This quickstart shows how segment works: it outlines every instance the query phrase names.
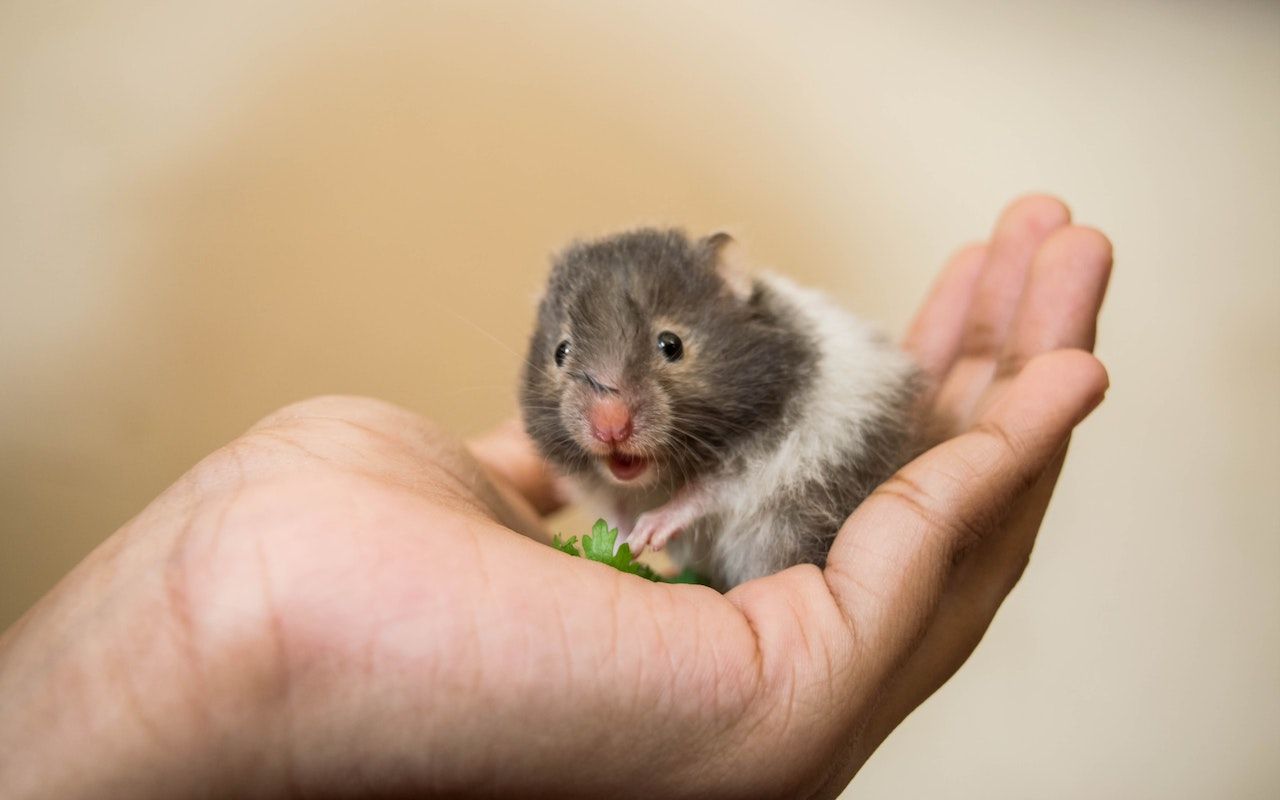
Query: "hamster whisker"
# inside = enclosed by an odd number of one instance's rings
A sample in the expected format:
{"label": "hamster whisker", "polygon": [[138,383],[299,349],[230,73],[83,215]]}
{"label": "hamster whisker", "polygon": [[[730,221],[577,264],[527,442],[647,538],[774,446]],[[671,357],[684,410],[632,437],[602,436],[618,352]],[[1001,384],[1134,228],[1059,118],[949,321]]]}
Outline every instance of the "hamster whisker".
{"label": "hamster whisker", "polygon": [[437,310],[441,310],[467,325],[501,348],[505,352],[532,368],[536,370],[549,379],[554,380],[554,376],[544,367],[523,356],[515,349],[492,333],[470,319],[451,309],[435,303]]}
{"label": "hamster whisker", "polygon": [[725,427],[737,432],[750,433],[755,429],[748,425],[731,422],[721,417],[706,415],[696,416],[685,414],[671,414],[670,419],[678,424],[682,431],[687,432],[687,425],[697,425],[701,423],[710,423],[718,427]]}

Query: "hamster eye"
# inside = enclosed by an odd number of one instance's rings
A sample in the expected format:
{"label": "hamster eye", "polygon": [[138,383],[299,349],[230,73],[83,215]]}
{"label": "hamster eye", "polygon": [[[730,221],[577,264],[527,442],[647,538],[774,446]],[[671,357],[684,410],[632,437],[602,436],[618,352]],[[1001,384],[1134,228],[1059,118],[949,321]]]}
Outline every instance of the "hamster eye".
{"label": "hamster eye", "polygon": [[554,360],[557,367],[562,367],[570,348],[570,344],[567,340],[563,340],[557,347],[554,353]]}
{"label": "hamster eye", "polygon": [[683,343],[679,336],[669,331],[663,331],[658,336],[657,340],[658,348],[669,362],[673,362],[678,360],[682,357],[683,351]]}

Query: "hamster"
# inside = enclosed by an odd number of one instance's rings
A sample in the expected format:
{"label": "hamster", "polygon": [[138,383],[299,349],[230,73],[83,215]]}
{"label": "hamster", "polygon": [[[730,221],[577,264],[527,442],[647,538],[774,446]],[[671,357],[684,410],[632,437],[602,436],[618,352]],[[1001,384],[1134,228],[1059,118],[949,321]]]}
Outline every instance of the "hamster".
{"label": "hamster", "polygon": [[681,231],[645,228],[569,245],[554,261],[531,339],[519,397],[526,429],[543,456],[566,478],[578,501],[596,504],[635,552],[666,547],[676,565],[693,568],[720,591],[799,563],[822,564],[841,523],[874,488],[914,455],[920,374],[911,360],[883,337],[820,293],[774,273],[748,274],[733,256],[733,239],[723,232],[694,240]]}

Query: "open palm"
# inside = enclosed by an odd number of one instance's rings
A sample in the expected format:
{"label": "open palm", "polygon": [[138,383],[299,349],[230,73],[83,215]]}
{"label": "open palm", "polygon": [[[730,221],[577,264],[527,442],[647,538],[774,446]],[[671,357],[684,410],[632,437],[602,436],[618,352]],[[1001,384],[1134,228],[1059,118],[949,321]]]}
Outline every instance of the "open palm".
{"label": "open palm", "polygon": [[[19,753],[24,770],[0,770],[0,795],[98,796],[104,780],[131,796],[228,795],[668,797],[834,797],[887,734],[965,661],[1026,563],[1072,428],[1102,399],[1107,377],[1089,350],[1110,264],[1110,246],[1100,233],[1070,225],[1065,207],[1050,198],[1028,197],[1006,210],[988,243],[961,251],[945,270],[904,343],[934,380],[931,407],[937,444],[873,494],[843,526],[825,569],[803,565],[720,594],[704,587],[650,583],[544,547],[540,516],[555,504],[548,474],[514,424],[467,447],[413,414],[369,399],[320,398],[283,409],[201,463],[86,560],[0,640],[0,753]],[[48,753],[74,731],[76,747]]]}

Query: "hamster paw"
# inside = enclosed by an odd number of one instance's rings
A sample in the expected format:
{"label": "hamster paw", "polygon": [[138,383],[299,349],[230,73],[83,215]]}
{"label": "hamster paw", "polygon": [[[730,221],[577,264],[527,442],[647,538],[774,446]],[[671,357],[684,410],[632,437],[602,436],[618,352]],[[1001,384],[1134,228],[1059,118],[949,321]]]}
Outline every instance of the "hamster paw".
{"label": "hamster paw", "polygon": [[680,533],[693,519],[682,507],[670,504],[642,514],[637,518],[634,528],[626,540],[634,556],[639,554],[649,545],[655,550],[661,550],[672,538]]}

